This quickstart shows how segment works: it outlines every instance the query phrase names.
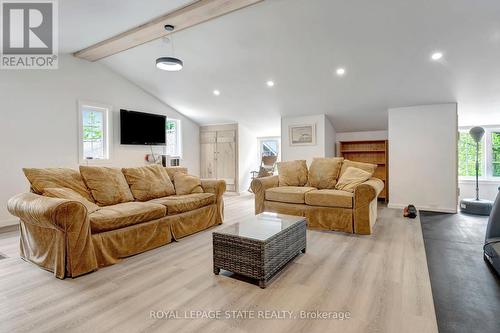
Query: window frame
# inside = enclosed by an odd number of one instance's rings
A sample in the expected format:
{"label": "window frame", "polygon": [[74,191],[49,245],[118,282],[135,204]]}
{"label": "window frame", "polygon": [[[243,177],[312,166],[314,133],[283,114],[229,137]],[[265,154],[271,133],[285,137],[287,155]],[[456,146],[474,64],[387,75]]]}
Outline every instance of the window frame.
{"label": "window frame", "polygon": [[487,154],[489,154],[489,158],[487,155],[487,161],[489,161],[486,166],[489,168],[487,175],[489,175],[491,180],[500,180],[500,175],[498,176],[494,176],[493,173],[493,149],[492,134],[495,133],[499,133],[500,135],[500,128],[490,128],[489,131],[486,131],[485,135],[487,135],[487,139],[485,140],[489,140],[489,146],[488,144],[489,150],[488,148]]}
{"label": "window frame", "polygon": [[[483,171],[483,175],[479,177],[479,181],[485,182],[496,182],[500,181],[500,176],[493,176],[493,152],[492,139],[491,137],[494,132],[500,133],[500,125],[496,125],[494,126],[483,126],[485,133],[482,140],[483,144],[483,156],[482,161],[484,166]],[[475,181],[475,176],[459,176],[459,181]],[[473,126],[468,126],[466,127],[459,127],[459,132],[468,132]],[[458,141],[457,143],[457,151],[458,149]]]}
{"label": "window frame", "polygon": [[[177,128],[176,132],[178,146],[177,149],[177,155],[168,155],[168,156],[182,159],[183,146],[182,141],[182,120],[177,118],[173,118],[167,117],[167,124],[169,121],[173,121],[177,123]],[[168,134],[166,134],[166,138],[165,153],[167,156],[168,142]],[[167,129],[164,130],[167,131]]]}
{"label": "window frame", "polygon": [[[107,163],[111,160],[112,154],[112,129],[111,124],[112,106],[101,103],[89,101],[79,100],[77,112],[78,112],[78,160],[80,164],[94,164]],[[83,133],[83,113],[84,109],[94,109],[97,111],[104,113],[103,122],[103,138],[105,150],[105,158],[101,159],[87,159],[83,156],[84,152]]]}

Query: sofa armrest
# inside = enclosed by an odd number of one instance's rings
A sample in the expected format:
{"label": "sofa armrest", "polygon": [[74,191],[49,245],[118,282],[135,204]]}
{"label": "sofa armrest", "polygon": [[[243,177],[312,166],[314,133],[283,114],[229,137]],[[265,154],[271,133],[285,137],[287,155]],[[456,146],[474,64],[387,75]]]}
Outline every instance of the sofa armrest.
{"label": "sofa armrest", "polygon": [[67,276],[74,277],[97,269],[97,263],[91,237],[90,224],[86,207],[79,202],[63,199],[46,197],[32,193],[23,193],[15,196],[8,201],[8,209],[11,214],[20,218],[21,222],[21,250],[25,258],[53,271],[56,276],[60,278]]}
{"label": "sofa armrest", "polygon": [[376,178],[372,178],[359,185],[355,188],[354,195],[354,208],[366,206],[370,204],[373,199],[377,198],[383,189],[384,188],[384,184],[382,180]]}
{"label": "sofa armrest", "polygon": [[255,195],[255,214],[262,213],[264,211],[265,191],[270,188],[277,187],[279,186],[279,176],[270,176],[268,177],[256,178],[252,181],[251,186],[252,191]]}
{"label": "sofa armrest", "polygon": [[385,184],[380,179],[372,178],[367,181],[357,186],[354,192],[354,210],[353,229],[356,234],[363,234],[367,235],[371,234],[373,225],[375,224],[377,217],[377,198],[383,189]]}
{"label": "sofa armrest", "polygon": [[218,197],[222,197],[226,190],[226,182],[223,180],[203,179],[201,179],[201,185],[205,193],[213,193]]}
{"label": "sofa armrest", "polygon": [[222,224],[224,217],[224,206],[223,195],[226,190],[226,183],[224,180],[202,179],[201,181],[201,185],[205,193],[214,193],[216,197],[217,213],[217,224]]}
{"label": "sofa armrest", "polygon": [[[86,215],[86,208],[80,202],[64,199],[48,197],[32,193],[24,193],[15,196],[10,199],[7,206],[9,212],[23,221],[31,224],[46,228],[53,228],[62,231],[70,229],[72,224],[85,219]],[[84,216],[80,219],[76,218],[71,220],[67,219],[67,214],[69,210],[73,210],[77,211],[84,207]]]}

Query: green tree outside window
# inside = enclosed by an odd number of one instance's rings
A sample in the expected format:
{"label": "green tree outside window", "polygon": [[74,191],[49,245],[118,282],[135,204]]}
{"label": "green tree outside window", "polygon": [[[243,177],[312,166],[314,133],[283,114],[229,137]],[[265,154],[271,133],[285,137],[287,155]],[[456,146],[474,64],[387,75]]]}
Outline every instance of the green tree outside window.
{"label": "green tree outside window", "polygon": [[496,177],[500,177],[500,132],[493,132],[491,137],[492,149],[492,176]]}
{"label": "green tree outside window", "polygon": [[[476,144],[468,132],[460,132],[458,147],[459,163],[459,176],[472,177],[476,175],[475,171],[476,155]],[[479,142],[479,176],[482,176],[484,168],[483,163],[483,142]],[[499,135],[497,139],[500,147],[500,133],[494,133]],[[500,177],[500,163],[498,164],[498,173]],[[498,161],[500,162],[500,150],[499,148]]]}

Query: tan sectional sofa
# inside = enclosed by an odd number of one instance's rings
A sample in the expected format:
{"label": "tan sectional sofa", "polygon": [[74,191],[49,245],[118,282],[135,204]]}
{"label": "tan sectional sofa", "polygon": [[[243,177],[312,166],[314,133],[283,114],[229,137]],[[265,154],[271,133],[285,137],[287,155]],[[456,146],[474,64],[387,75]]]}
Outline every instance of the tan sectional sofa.
{"label": "tan sectional sofa", "polygon": [[70,169],[23,169],[31,185],[31,193],[19,194],[8,201],[8,211],[20,219],[20,253],[22,258],[52,272],[57,278],[76,277],[116,263],[123,258],[161,246],[186,236],[222,223],[224,206],[223,197],[226,188],[225,181],[203,180],[188,175],[185,168],[164,168],[159,166],[125,169],[80,167],[80,172]]}
{"label": "tan sectional sofa", "polygon": [[[376,166],[371,164],[354,162],[337,158],[314,159],[308,171],[306,161],[299,161],[283,162],[278,165],[279,175],[255,179],[252,183],[252,189],[255,195],[255,214],[266,211],[307,217],[308,227],[316,229],[333,230],[366,235],[371,234],[373,226],[377,218],[377,196],[383,190],[384,184],[380,179],[370,177],[375,170]],[[357,183],[338,183],[344,174],[344,180],[348,178],[348,168],[361,169],[367,172],[367,180]]]}

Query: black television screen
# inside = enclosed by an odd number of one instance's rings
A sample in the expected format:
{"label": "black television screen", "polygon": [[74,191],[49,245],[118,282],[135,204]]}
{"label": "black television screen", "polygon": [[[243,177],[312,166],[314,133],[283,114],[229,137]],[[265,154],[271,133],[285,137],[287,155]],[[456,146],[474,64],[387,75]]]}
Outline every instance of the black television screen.
{"label": "black television screen", "polygon": [[121,144],[134,145],[166,145],[166,117],[161,115],[151,114],[125,110],[120,110],[121,138]]}

